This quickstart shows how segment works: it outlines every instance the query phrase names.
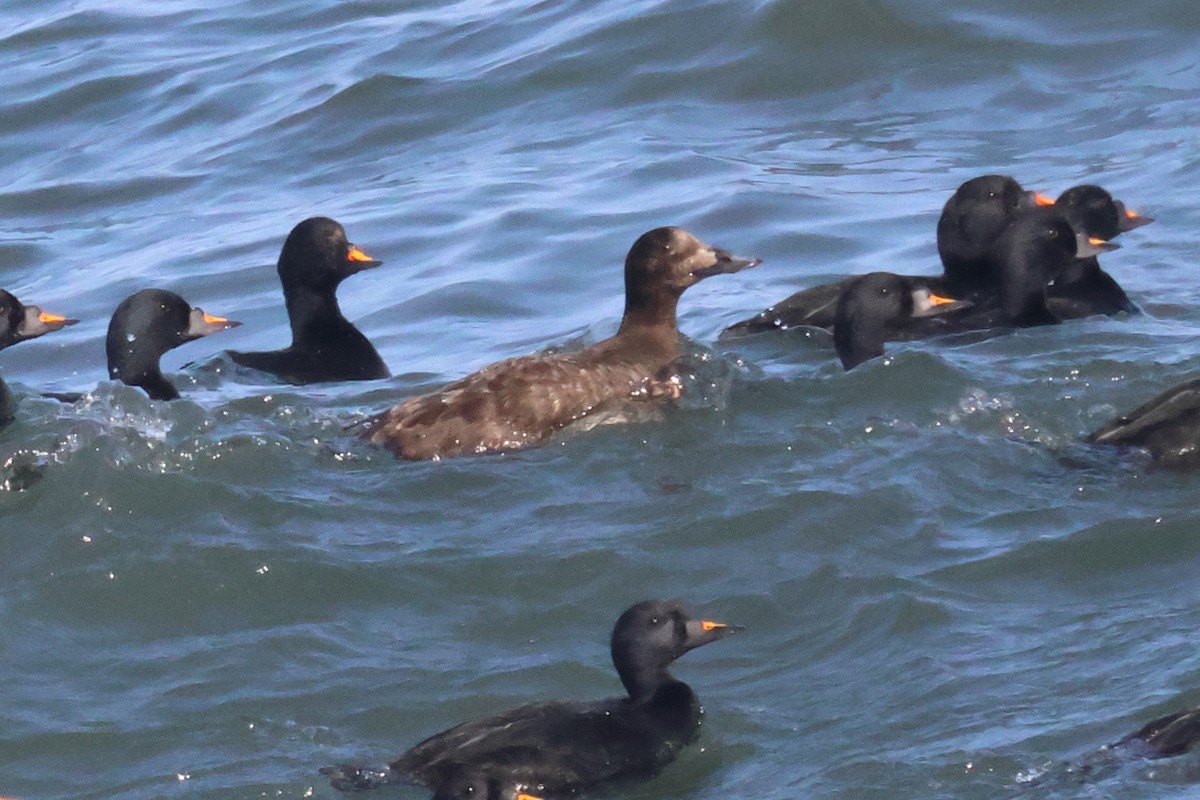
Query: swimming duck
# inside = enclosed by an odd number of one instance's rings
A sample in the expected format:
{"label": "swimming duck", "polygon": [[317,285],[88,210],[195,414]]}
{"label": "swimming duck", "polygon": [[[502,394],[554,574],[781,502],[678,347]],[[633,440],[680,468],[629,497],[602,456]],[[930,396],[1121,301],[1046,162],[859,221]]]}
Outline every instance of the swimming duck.
{"label": "swimming duck", "polygon": [[[943,264],[943,276],[903,276],[916,287],[924,286],[934,293],[967,301],[994,284],[989,258],[990,246],[1019,211],[1053,202],[1033,192],[1024,190],[1011,176],[985,175],[964,182],[945,204],[937,226],[938,253]],[[843,291],[853,278],[809,288],[796,293],[751,318],[734,323],[721,334],[744,334],[801,326],[832,328],[837,304]]]}
{"label": "swimming duck", "polygon": [[366,789],[407,779],[435,789],[435,798],[464,799],[470,794],[445,794],[446,788],[477,781],[555,797],[605,787],[619,781],[648,778],[658,773],[698,736],[703,711],[691,687],[669,675],[670,664],[686,652],[729,635],[739,629],[711,621],[690,619],[678,602],[653,600],[634,604],[621,615],[612,631],[610,655],[628,696],[589,702],[550,701],[521,706],[493,717],[464,723],[424,740],[380,770],[348,766],[323,770],[338,789]]}
{"label": "swimming duck", "polygon": [[1164,758],[1183,754],[1191,750],[1200,738],[1200,708],[1171,713],[1155,719],[1110,746],[1114,748],[1123,746],[1136,745],[1140,755],[1150,758]]}
{"label": "swimming duck", "polygon": [[1084,441],[1090,444],[1142,450],[1148,452],[1153,459],[1170,466],[1193,467],[1200,465],[1200,378],[1194,378],[1164,391],[1133,410],[1119,416],[1089,434]]}
{"label": "swimming duck", "polygon": [[230,357],[238,364],[273,374],[282,380],[294,384],[389,378],[389,370],[370,341],[342,315],[336,296],[336,288],[348,276],[382,265],[348,241],[343,226],[334,220],[323,217],[312,217],[296,225],[285,240],[277,265],[293,336],[292,345],[282,350],[250,352],[230,351]]}
{"label": "swimming duck", "polygon": [[[1103,270],[1094,256],[1077,260],[1057,277],[1048,289],[1048,305],[1057,318],[1065,320],[1100,314],[1112,316],[1120,312],[1141,313],[1116,280]],[[1063,212],[1074,227],[1085,232],[1091,237],[1110,240],[1122,233],[1154,222],[1153,218],[1141,215],[1126,208],[1124,204],[1101,187],[1089,184],[1072,187],[1059,196],[1054,205]]]}
{"label": "swimming duck", "polygon": [[510,451],[540,444],[569,424],[632,403],[656,402],[679,394],[677,385],[664,372],[680,354],[676,314],[678,300],[686,289],[708,276],[735,272],[758,264],[760,260],[742,258],[706,244],[678,227],[659,227],[637,239],[625,259],[625,313],[616,335],[577,352],[519,357],[492,364],[435,392],[407,399],[386,412],[366,420],[362,437],[407,459],[429,459],[465,454]]}
{"label": "swimming duck", "polygon": [[[59,330],[65,326],[77,324],[78,320],[70,319],[41,310],[38,306],[26,306],[9,292],[0,289],[0,349]],[[13,419],[13,405],[11,395],[5,383],[0,378],[0,425]]]}
{"label": "swimming duck", "polygon": [[143,289],[125,299],[114,312],[107,331],[106,346],[109,376],[126,384],[144,389],[152,400],[174,400],[180,397],[179,392],[162,374],[159,363],[161,356],[171,349],[193,340],[238,326],[240,322],[210,315],[198,308],[193,308],[178,294],[160,289]]}
{"label": "swimming duck", "polygon": [[849,370],[867,360],[883,355],[885,340],[893,336],[896,329],[908,324],[914,319],[957,310],[968,305],[933,293],[926,287],[915,287],[909,279],[892,273],[876,272],[859,277],[849,282],[838,301],[833,329],[835,348],[845,370]]}
{"label": "swimming duck", "polygon": [[1048,305],[1048,286],[1080,259],[1093,258],[1100,253],[1118,249],[1119,245],[1102,240],[1072,226],[1067,216],[1055,206],[1044,206],[1022,211],[993,243],[991,269],[996,278],[998,307],[1004,313],[997,319],[985,302],[978,302],[975,308],[954,317],[950,325],[961,331],[1004,326],[1029,327],[1062,322]]}
{"label": "swimming duck", "polygon": [[1063,212],[1053,206],[1041,206],[1021,211],[992,245],[989,270],[995,277],[996,287],[992,292],[973,295],[971,305],[960,311],[912,321],[896,338],[918,338],[949,333],[1015,327],[1029,327],[1060,323],[1061,319],[1051,310],[1047,300],[1048,286],[1077,260],[1118,249],[1119,245],[1091,237],[1073,227]]}

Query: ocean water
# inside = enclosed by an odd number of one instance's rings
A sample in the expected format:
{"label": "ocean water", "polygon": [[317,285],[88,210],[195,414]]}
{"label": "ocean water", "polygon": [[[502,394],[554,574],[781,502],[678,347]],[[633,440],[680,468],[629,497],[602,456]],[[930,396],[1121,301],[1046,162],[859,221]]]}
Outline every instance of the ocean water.
{"label": "ocean water", "polygon": [[[683,658],[675,667],[707,706],[703,737],[655,781],[614,792],[635,800],[730,798],[1187,798],[1200,792],[1197,757],[1071,769],[1151,717],[1200,702],[1200,477],[1077,445],[1079,436],[1163,388],[1200,373],[1200,231],[1194,191],[1200,183],[1200,7],[1193,3],[857,0],[834,4],[661,0],[248,2],[33,0],[0,8],[0,286],[81,323],[0,354],[0,372],[19,397],[18,418],[0,436],[0,796],[23,798],[336,798],[318,768],[345,760],[381,761],[450,724],[538,698],[597,698],[620,690],[606,652],[610,625],[627,604],[670,596],[748,631]],[[962,180],[999,171],[1045,193],[1092,181],[1156,220],[1102,260],[1147,313],[988,337],[896,344],[885,358],[843,374],[827,337],[802,331],[718,342],[722,328],[820,279],[877,269],[936,273],[934,226],[943,203]],[[682,301],[680,326],[694,342],[695,372],[684,404],[661,422],[600,429],[526,454],[401,464],[342,430],[360,416],[500,358],[607,337],[621,315],[621,260],[638,234],[671,223],[764,264],[693,288]],[[341,305],[378,346],[395,377],[379,382],[291,388],[233,366],[220,350],[283,347],[289,333],[273,263],[290,227],[311,214],[334,216],[383,267],[343,283]],[[244,325],[164,357],[186,399],[165,405],[106,380],[102,340],[113,307],[144,286],[167,288]],[[86,392],[73,407],[39,397],[46,390]],[[421,798],[428,792],[398,786],[379,796]]]}

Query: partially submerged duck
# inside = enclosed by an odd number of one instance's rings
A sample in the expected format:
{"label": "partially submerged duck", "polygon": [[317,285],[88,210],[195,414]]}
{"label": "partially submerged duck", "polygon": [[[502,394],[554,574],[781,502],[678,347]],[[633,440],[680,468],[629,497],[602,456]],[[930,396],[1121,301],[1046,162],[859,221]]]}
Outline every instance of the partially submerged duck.
{"label": "partially submerged duck", "polygon": [[628,695],[590,702],[550,701],[521,706],[495,716],[464,723],[429,738],[398,757],[385,768],[365,768],[348,765],[324,769],[336,789],[363,790],[394,782],[416,782],[435,790],[434,798],[466,799],[470,793],[448,793],[449,788],[474,783],[557,797],[603,788],[622,781],[647,779],[658,773],[698,736],[703,711],[691,687],[669,674],[670,664],[688,651],[717,640],[737,630],[722,623],[690,619],[679,603],[668,601],[643,601],[627,609],[617,621],[611,636],[611,658]]}
{"label": "partially submerged duck", "polygon": [[1049,286],[1080,259],[1094,258],[1099,253],[1118,249],[1119,245],[1090,236],[1072,226],[1066,215],[1053,205],[1026,210],[1018,215],[992,245],[991,268],[996,280],[995,296],[977,297],[973,308],[946,320],[949,330],[979,330],[997,327],[1029,327],[1062,322],[1047,302]]}
{"label": "partially submerged duck", "polygon": [[1078,233],[1059,209],[1049,206],[1028,209],[1020,213],[992,245],[987,271],[994,276],[998,287],[990,294],[974,294],[973,302],[936,294],[921,280],[889,273],[873,273],[851,280],[839,301],[833,329],[835,347],[846,370],[884,353],[884,341],[917,339],[962,332],[1055,324],[1060,321],[1048,304],[1047,294],[1050,283],[1079,259],[1090,258],[1102,251],[1119,247]]}
{"label": "partially submerged duck", "polygon": [[143,388],[152,400],[174,400],[180,397],[176,387],[161,373],[160,357],[169,350],[196,339],[235,327],[242,323],[207,314],[201,308],[193,308],[177,293],[156,289],[143,289],[119,303],[110,321],[106,339],[106,349],[109,377],[129,385]]}
{"label": "partially submerged duck", "polygon": [[1090,444],[1145,451],[1155,460],[1167,466],[1184,467],[1200,467],[1200,378],[1194,378],[1164,391],[1132,410],[1117,417],[1089,434],[1084,441]]}
{"label": "partially submerged duck", "polygon": [[[1116,280],[1101,268],[1095,256],[1078,260],[1056,277],[1048,290],[1048,307],[1062,321],[1095,315],[1136,314],[1140,311]],[[1065,214],[1074,227],[1092,237],[1108,241],[1123,233],[1153,222],[1153,218],[1132,211],[1101,187],[1089,184],[1072,187],[1059,196],[1054,205]]]}
{"label": "partially submerged duck", "polygon": [[291,345],[281,350],[248,352],[228,351],[232,360],[243,366],[270,373],[284,381],[295,384],[389,378],[390,372],[373,345],[342,313],[336,297],[337,286],[347,277],[382,265],[349,242],[342,225],[327,217],[312,217],[296,225],[285,240],[277,265],[293,337]]}
{"label": "partially submerged duck", "polygon": [[[37,306],[26,306],[9,292],[0,289],[0,349],[59,330],[66,326],[76,324],[77,320],[46,312]],[[0,425],[9,422],[13,417],[13,405],[11,395],[5,383],[0,378]]]}
{"label": "partially submerged duck", "polygon": [[656,402],[678,395],[678,387],[667,372],[680,353],[676,311],[679,298],[687,288],[712,275],[736,272],[760,263],[708,245],[678,227],[663,227],[647,232],[636,241],[625,260],[626,305],[621,325],[614,336],[576,352],[518,357],[498,362],[432,393],[410,398],[365,422],[363,438],[392,450],[400,458],[425,459],[516,450],[540,444],[568,425],[629,404]]}
{"label": "partially submerged duck", "polygon": [[885,341],[894,337],[896,330],[909,324],[916,319],[956,311],[967,304],[931,292],[927,287],[913,285],[910,279],[891,273],[879,272],[865,275],[853,280],[846,286],[838,303],[833,330],[835,348],[845,370],[849,370],[865,361],[883,355]]}
{"label": "partially submerged duck", "polygon": [[1200,739],[1200,707],[1168,714],[1150,721],[1140,729],[1122,738],[1109,747],[1134,747],[1138,755],[1149,758],[1163,758],[1181,755],[1192,750]]}

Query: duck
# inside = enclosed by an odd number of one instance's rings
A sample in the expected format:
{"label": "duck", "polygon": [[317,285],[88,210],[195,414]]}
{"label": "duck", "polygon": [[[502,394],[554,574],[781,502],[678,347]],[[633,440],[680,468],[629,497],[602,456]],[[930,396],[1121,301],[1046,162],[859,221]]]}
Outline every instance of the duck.
{"label": "duck", "polygon": [[106,337],[106,351],[109,377],[128,385],[141,388],[154,400],[176,400],[181,396],[175,386],[162,374],[159,363],[161,356],[169,350],[196,339],[239,326],[240,322],[208,314],[199,308],[193,308],[179,295],[170,291],[148,288],[134,293],[119,304],[111,318]]}
{"label": "duck", "polygon": [[[1054,280],[1048,290],[1048,304],[1054,315],[1063,320],[1099,315],[1114,316],[1120,313],[1137,314],[1141,312],[1114,278],[1102,269],[1094,256],[1077,260]],[[1067,189],[1055,201],[1054,206],[1061,210],[1076,229],[1103,240],[1110,240],[1123,233],[1154,222],[1153,218],[1128,209],[1122,201],[1114,199],[1108,191],[1094,184],[1084,184]]]}
{"label": "duck", "polygon": [[[78,320],[65,317],[45,311],[35,305],[25,305],[7,290],[0,290],[0,349],[59,330],[66,326],[77,324]],[[11,394],[4,381],[0,378],[0,425],[12,421],[14,409]]]}
{"label": "duck", "polygon": [[343,316],[336,295],[337,286],[347,277],[380,266],[382,262],[371,257],[349,242],[343,226],[333,219],[317,216],[298,223],[286,237],[277,265],[292,333],[292,344],[285,349],[270,351],[229,351],[229,357],[239,365],[271,374],[282,381],[293,384],[374,380],[390,377],[390,371],[368,338]]}
{"label": "duck", "polygon": [[1117,249],[1120,245],[1102,240],[1075,229],[1062,211],[1051,205],[1031,208],[1021,212],[998,237],[991,249],[988,269],[995,277],[996,287],[993,292],[973,295],[970,304],[955,312],[914,320],[902,329],[896,338],[913,339],[959,332],[1033,327],[1063,322],[1048,303],[1048,286],[1076,261]]}
{"label": "duck", "polygon": [[520,706],[497,715],[460,724],[422,741],[379,770],[348,765],[324,769],[335,789],[360,790],[403,781],[415,782],[433,789],[438,800],[463,800],[472,795],[446,793],[465,782],[513,788],[541,796],[559,797],[604,788],[619,782],[648,779],[662,770],[699,735],[703,711],[694,690],[670,674],[670,664],[688,651],[724,638],[741,628],[714,621],[690,618],[679,601],[646,600],[628,607],[615,622],[610,641],[611,658],[627,695],[589,702],[549,701]]}
{"label": "duck", "polygon": [[1134,747],[1141,756],[1153,759],[1171,757],[1184,754],[1193,748],[1200,739],[1200,707],[1198,707],[1165,715],[1150,721],[1141,728],[1131,733],[1109,746],[1110,748]]}
{"label": "duck", "polygon": [[915,286],[907,277],[885,272],[874,272],[851,280],[844,289],[837,305],[833,330],[834,346],[844,369],[848,371],[866,361],[883,355],[885,341],[898,328],[910,323],[914,319],[950,312],[966,307],[966,303],[935,294],[923,286]]}
{"label": "duck", "polygon": [[[989,256],[991,245],[1018,212],[1040,205],[1050,205],[1054,201],[1036,192],[1023,189],[1015,179],[1006,175],[991,174],[973,178],[961,184],[944,206],[937,227],[937,248],[944,268],[942,276],[902,276],[916,286],[926,287],[934,294],[952,296],[966,302],[993,285]],[[752,317],[735,323],[724,330],[720,336],[750,334],[770,330],[782,330],[798,326],[833,328],[837,304],[844,290],[853,278],[802,290]]]}
{"label": "duck", "polygon": [[617,334],[580,351],[530,355],[497,362],[431,393],[409,398],[388,410],[363,420],[361,438],[390,450],[399,458],[414,460],[514,451],[544,443],[553,433],[583,419],[609,421],[612,411],[644,403],[660,404],[681,396],[678,381],[669,372],[673,361],[680,355],[677,304],[685,289],[710,276],[740,271],[761,263],[709,245],[677,226],[655,228],[639,237],[625,259],[625,309]]}
{"label": "duck", "polygon": [[1087,435],[1084,441],[1090,445],[1145,451],[1155,461],[1167,466],[1189,468],[1200,466],[1200,378],[1194,378],[1165,390],[1134,409],[1118,416]]}
{"label": "duck", "polygon": [[1064,320],[1052,310],[1048,301],[1048,286],[1081,259],[1093,258],[1101,253],[1118,249],[1120,245],[1092,236],[1072,225],[1068,216],[1055,206],[1039,206],[1020,213],[997,239],[992,248],[992,271],[996,278],[998,307],[1002,313],[998,320],[985,303],[977,303],[975,308],[955,317],[951,325],[960,330],[974,330],[995,327],[1030,327],[1059,323]]}

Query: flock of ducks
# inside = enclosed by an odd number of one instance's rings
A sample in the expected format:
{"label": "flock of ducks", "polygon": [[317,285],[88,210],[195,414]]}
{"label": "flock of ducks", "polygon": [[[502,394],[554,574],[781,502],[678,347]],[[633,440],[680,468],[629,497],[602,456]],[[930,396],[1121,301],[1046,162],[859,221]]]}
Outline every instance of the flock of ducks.
{"label": "flock of ducks", "polygon": [[[831,331],[835,351],[846,371],[883,354],[887,341],[920,339],[957,332],[1047,325],[1098,314],[1139,313],[1121,286],[1099,266],[1097,255],[1116,248],[1111,238],[1154,221],[1134,213],[1099,186],[1076,186],[1053,200],[1025,190],[1010,176],[988,175],[965,182],[946,203],[936,230],[943,274],[926,276],[877,272],[806,289],[724,330],[724,339],[810,325]],[[569,795],[655,774],[697,736],[702,712],[694,691],[669,673],[670,664],[687,651],[730,635],[736,627],[690,618],[676,602],[644,601],[624,611],[612,631],[611,658],[628,695],[590,703],[548,702],[522,706],[490,718],[468,722],[427,739],[382,768],[345,765],[323,770],[337,789],[361,790],[400,780],[431,787],[434,800],[532,800]],[[558,431],[599,418],[622,419],[627,410],[672,404],[686,391],[674,369],[681,350],[675,309],[685,289],[706,278],[747,269],[760,262],[707,244],[680,228],[649,230],[634,243],[625,260],[625,310],[614,336],[574,352],[529,355],[497,362],[429,394],[412,397],[361,422],[360,437],[406,460],[516,451],[543,443]],[[297,224],[285,241],[277,264],[293,336],[291,345],[278,351],[228,353],[234,362],[295,384],[387,378],[390,371],[369,340],[342,315],[335,294],[342,279],[381,264],[350,243],[342,226],[331,218],[315,217]],[[106,341],[109,376],[163,401],[180,394],[159,368],[161,355],[180,344],[236,327],[238,322],[208,314],[171,292],[147,288],[122,301],[113,314]],[[1200,378],[1172,389],[1089,435],[1088,442],[1144,449],[1163,462],[1183,464],[1200,457],[1200,384]],[[1156,757],[1180,754],[1200,738],[1200,708],[1156,719],[1113,745]],[[0,349],[76,323],[0,292]],[[15,404],[0,380],[0,418],[11,419]]]}

